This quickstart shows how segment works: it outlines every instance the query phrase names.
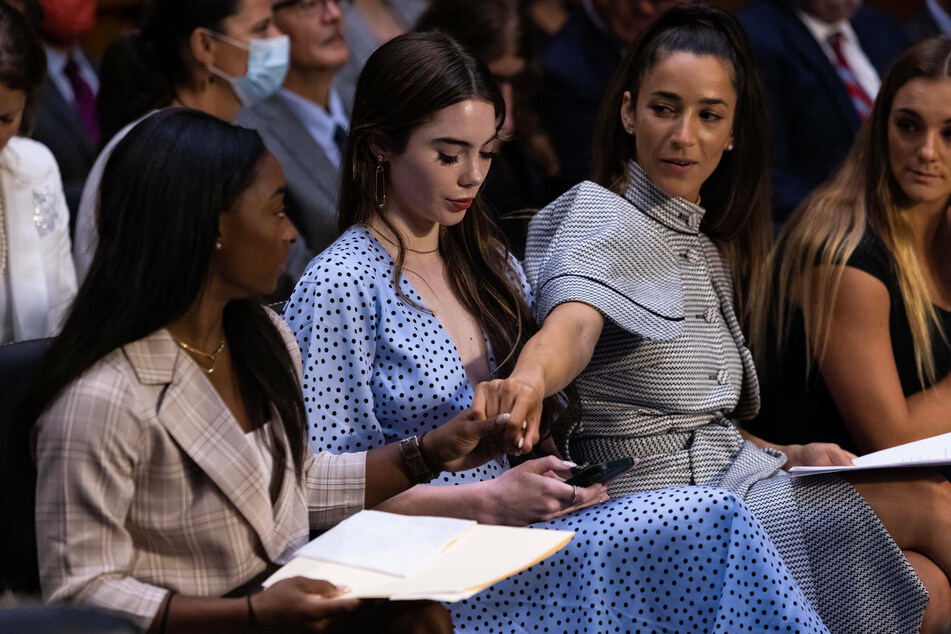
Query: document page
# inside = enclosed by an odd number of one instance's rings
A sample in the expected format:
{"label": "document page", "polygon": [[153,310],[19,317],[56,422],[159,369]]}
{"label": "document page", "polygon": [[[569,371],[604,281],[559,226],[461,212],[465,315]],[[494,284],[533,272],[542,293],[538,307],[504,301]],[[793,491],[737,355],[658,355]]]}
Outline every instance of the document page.
{"label": "document page", "polygon": [[794,466],[789,470],[792,475],[797,476],[871,469],[921,467],[951,465],[951,432],[879,451],[856,458],[851,466],[809,467]]}

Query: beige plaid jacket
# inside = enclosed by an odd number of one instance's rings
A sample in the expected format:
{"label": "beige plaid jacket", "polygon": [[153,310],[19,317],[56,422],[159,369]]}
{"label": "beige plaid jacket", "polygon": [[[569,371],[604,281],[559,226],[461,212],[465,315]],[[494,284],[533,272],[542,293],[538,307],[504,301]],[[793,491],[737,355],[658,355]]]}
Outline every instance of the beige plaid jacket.
{"label": "beige plaid jacket", "polygon": [[[39,562],[43,594],[46,600],[73,600],[123,614],[145,628],[152,622],[169,588],[184,595],[221,596],[263,572],[270,562],[281,563],[308,538],[309,527],[328,527],[363,508],[366,454],[316,454],[307,464],[305,486],[298,486],[290,460],[276,501],[272,504],[265,478],[251,443],[204,375],[164,329],[107,355],[68,387],[36,424],[36,454],[38,473],[36,513]],[[275,322],[300,368],[299,350],[287,326],[276,316]],[[272,425],[279,441],[284,441],[278,425]]]}

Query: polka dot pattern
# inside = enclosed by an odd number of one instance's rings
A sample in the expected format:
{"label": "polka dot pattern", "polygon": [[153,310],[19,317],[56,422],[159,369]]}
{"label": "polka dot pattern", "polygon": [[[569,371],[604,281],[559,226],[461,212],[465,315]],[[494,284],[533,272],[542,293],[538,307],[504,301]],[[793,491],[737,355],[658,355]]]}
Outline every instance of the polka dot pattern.
{"label": "polka dot pattern", "polygon": [[[451,606],[458,632],[467,632],[827,632],[743,501],[727,491],[691,487],[644,493],[616,499],[534,527],[573,530],[577,536],[559,553],[471,598]],[[472,392],[451,339],[435,318],[398,300],[392,286],[392,260],[366,229],[354,226],[312,262],[287,305],[284,316],[302,349],[305,397],[313,449],[338,452],[366,450],[438,426],[471,404]],[[504,459],[468,472],[443,476],[437,484],[457,484],[494,478],[508,467]],[[422,302],[404,277],[403,290],[413,301]]]}

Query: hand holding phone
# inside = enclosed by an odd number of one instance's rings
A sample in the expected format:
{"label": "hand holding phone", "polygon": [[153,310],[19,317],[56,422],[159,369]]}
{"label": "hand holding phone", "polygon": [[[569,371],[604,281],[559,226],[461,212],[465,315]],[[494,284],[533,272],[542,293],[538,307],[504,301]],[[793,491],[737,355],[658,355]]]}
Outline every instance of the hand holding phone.
{"label": "hand holding phone", "polygon": [[599,483],[607,484],[632,470],[638,463],[638,459],[629,457],[585,466],[571,469],[572,475],[565,484],[582,487],[587,487]]}

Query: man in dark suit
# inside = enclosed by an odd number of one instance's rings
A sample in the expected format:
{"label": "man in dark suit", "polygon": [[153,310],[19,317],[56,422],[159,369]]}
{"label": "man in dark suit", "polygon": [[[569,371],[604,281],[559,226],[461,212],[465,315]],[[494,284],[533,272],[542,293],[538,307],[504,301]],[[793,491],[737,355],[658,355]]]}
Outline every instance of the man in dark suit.
{"label": "man in dark suit", "polygon": [[805,197],[830,176],[847,154],[861,123],[868,115],[880,85],[880,77],[892,59],[902,51],[906,43],[904,33],[894,21],[875,9],[861,6],[861,0],[753,0],[738,15],[747,32],[764,76],[768,94],[772,127],[772,176],[774,221],[781,224]]}
{"label": "man in dark suit", "polygon": [[300,233],[300,239],[292,248],[278,294],[285,290],[289,294],[311,258],[332,243],[338,235],[336,223],[339,170],[349,126],[350,103],[344,101],[333,84],[333,79],[349,58],[344,32],[344,17],[336,1],[273,0],[275,26],[291,38],[291,63],[282,89],[270,98],[240,112],[234,123],[258,130],[269,150],[281,163],[287,182],[285,201],[288,216]]}
{"label": "man in dark suit", "polygon": [[40,0],[44,15],[41,28],[48,65],[48,79],[38,99],[33,137],[48,147],[56,159],[62,176],[65,196],[70,210],[71,228],[75,226],[75,220],[83,187],[96,156],[99,140],[99,132],[94,107],[99,85],[96,71],[80,49],[79,39],[93,28],[95,22],[96,0]]}
{"label": "man in dark suit", "polygon": [[627,47],[666,10],[689,0],[586,0],[571,12],[564,26],[550,40],[540,58],[542,73],[536,106],[555,149],[561,171],[554,189],[558,194],[589,177],[591,161],[591,143],[598,109],[605,90]]}
{"label": "man in dark suit", "polygon": [[913,42],[940,35],[951,36],[951,0],[926,0],[925,5],[916,13],[912,17],[906,25],[906,29],[909,39]]}

